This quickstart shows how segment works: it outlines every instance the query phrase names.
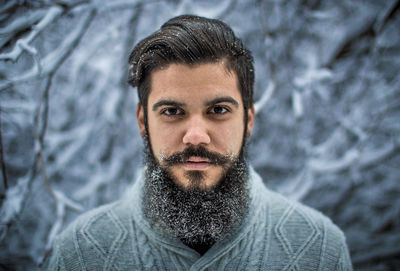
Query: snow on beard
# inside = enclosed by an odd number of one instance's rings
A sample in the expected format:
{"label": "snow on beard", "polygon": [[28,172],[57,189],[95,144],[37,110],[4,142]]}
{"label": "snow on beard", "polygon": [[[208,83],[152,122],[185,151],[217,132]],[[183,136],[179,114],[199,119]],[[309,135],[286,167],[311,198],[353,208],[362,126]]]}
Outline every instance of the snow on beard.
{"label": "snow on beard", "polygon": [[[144,212],[150,223],[160,230],[180,239],[186,244],[202,244],[211,245],[221,238],[232,232],[240,225],[248,210],[249,196],[247,184],[248,180],[248,167],[243,155],[236,157],[228,157],[202,149],[195,150],[191,149],[163,158],[167,163],[166,167],[161,166],[152,153],[149,143],[146,139],[145,158],[146,167],[143,203]],[[206,191],[199,188],[196,183],[201,182],[202,173],[193,172],[186,177],[193,177],[193,185],[188,189],[184,189],[177,185],[169,171],[170,167],[193,155],[199,156],[210,159],[214,164],[224,167],[224,173],[216,186]]]}

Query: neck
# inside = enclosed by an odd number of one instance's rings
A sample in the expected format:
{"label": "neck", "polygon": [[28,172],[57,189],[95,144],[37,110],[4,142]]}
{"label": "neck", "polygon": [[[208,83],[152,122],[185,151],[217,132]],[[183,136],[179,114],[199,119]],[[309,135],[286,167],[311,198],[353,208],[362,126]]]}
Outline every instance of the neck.
{"label": "neck", "polygon": [[210,244],[204,243],[190,243],[185,240],[182,239],[181,241],[187,246],[195,250],[196,251],[202,256],[211,248],[214,243]]}

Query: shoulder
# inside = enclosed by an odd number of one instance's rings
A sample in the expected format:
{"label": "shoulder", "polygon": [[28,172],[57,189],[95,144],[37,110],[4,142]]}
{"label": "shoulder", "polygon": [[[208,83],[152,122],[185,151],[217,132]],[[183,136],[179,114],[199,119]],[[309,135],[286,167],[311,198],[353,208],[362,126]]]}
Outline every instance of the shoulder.
{"label": "shoulder", "polygon": [[332,222],[330,218],[325,215],[321,212],[315,209],[305,205],[297,201],[291,199],[278,193],[270,191],[269,193],[271,200],[270,204],[271,212],[278,218],[283,221],[290,220],[298,226],[307,226],[321,230],[334,232],[336,235],[343,236],[342,231]]}
{"label": "shoulder", "polygon": [[318,235],[331,235],[336,239],[344,241],[345,238],[343,232],[325,215],[319,211],[271,190],[265,186],[260,176],[253,171],[253,194],[259,204],[267,207],[262,209],[267,211],[267,218],[270,222],[269,225],[273,227],[277,231],[292,231],[300,234],[304,232],[314,232]]}
{"label": "shoulder", "polygon": [[329,270],[352,270],[346,242],[345,236],[339,227],[334,224],[331,219],[319,211],[268,189],[263,184],[258,182],[256,191],[259,204],[263,206],[265,221],[264,225],[268,225],[262,230],[268,233],[270,242],[270,246],[274,248],[274,252],[278,255],[289,255],[299,260],[299,265],[303,260],[306,267],[310,259],[318,259],[322,267],[326,267]]}
{"label": "shoulder", "polygon": [[50,264],[52,266],[67,266],[69,270],[81,270],[79,266],[86,265],[90,260],[94,264],[93,259],[100,264],[109,263],[109,253],[115,253],[121,248],[129,233],[130,215],[124,214],[130,211],[128,207],[124,202],[118,201],[117,202],[99,207],[83,214],[76,218],[54,241],[52,257]]}
{"label": "shoulder", "polygon": [[122,201],[118,201],[113,203],[101,206],[89,211],[84,213],[79,216],[60,234],[60,238],[68,238],[68,236],[74,235],[79,232],[84,233],[90,230],[90,235],[96,235],[104,233],[105,230],[113,229],[117,229],[122,227],[126,224],[127,220],[123,213],[127,212],[127,206]]}
{"label": "shoulder", "polygon": [[340,251],[341,247],[346,244],[345,237],[341,229],[333,223],[331,219],[319,211],[275,192],[268,191],[268,195],[270,199],[269,204],[269,213],[274,225],[274,229],[276,233],[294,233],[293,237],[301,238],[300,237],[308,236],[310,239],[309,241],[320,239],[325,241],[325,243],[330,245],[325,247],[334,251]]}

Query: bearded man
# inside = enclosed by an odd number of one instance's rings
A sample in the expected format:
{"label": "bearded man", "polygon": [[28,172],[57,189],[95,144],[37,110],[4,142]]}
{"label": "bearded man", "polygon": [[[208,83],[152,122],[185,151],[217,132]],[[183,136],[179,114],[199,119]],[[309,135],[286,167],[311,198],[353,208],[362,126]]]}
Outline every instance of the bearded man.
{"label": "bearded man", "polygon": [[253,59],[249,51],[226,24],[218,20],[186,15],[170,19],[159,30],[143,40],[133,50],[129,59],[129,83],[138,89],[139,101],[137,117],[140,132],[145,144],[145,169],[126,198],[83,214],[57,238],[50,266],[52,270],[352,270],[344,235],[330,220],[318,212],[268,190],[258,175],[246,162],[246,141],[251,134],[254,123],[253,89],[254,79]]}

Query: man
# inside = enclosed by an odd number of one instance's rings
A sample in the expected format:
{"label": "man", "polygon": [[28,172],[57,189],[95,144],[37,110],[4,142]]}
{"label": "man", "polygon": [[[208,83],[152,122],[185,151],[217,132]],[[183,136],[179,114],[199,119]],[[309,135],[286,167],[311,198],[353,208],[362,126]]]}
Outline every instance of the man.
{"label": "man", "polygon": [[220,21],[193,16],[181,16],[169,20],[159,30],[140,42],[131,53],[129,60],[129,81],[132,86],[137,86],[140,100],[137,110],[138,125],[145,144],[145,169],[127,197],[115,203],[101,207],[81,216],[56,239],[50,270],[352,270],[345,239],[341,231],[326,217],[314,210],[291,201],[265,188],[261,179],[246,162],[246,141],[252,131],[254,123],[253,91],[254,73],[252,56],[228,26]]}

